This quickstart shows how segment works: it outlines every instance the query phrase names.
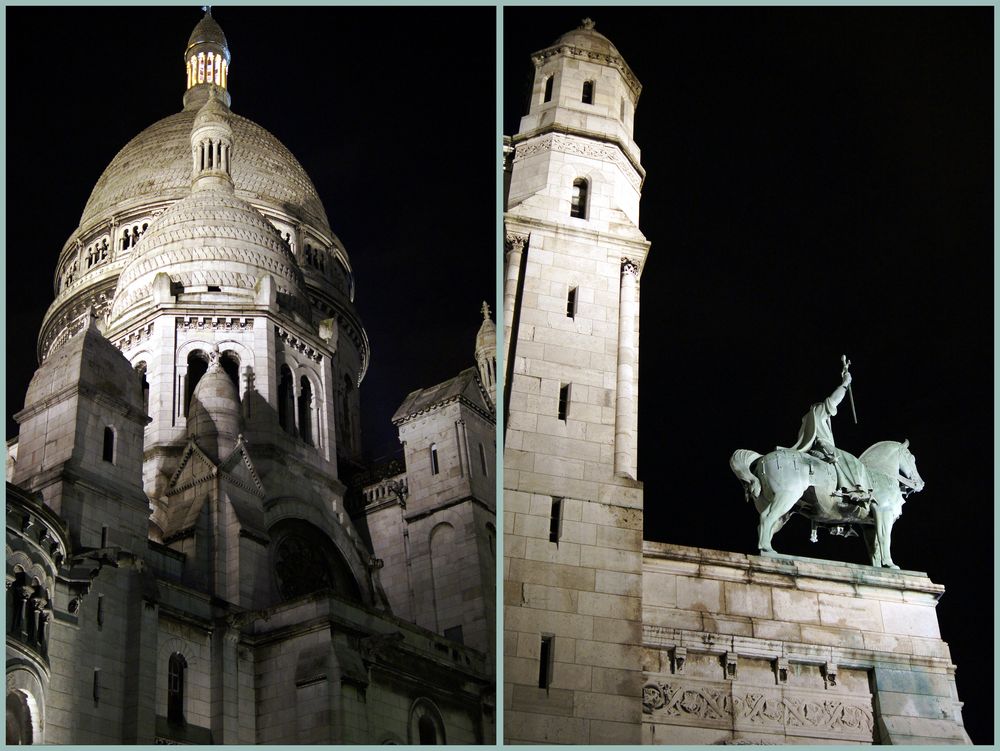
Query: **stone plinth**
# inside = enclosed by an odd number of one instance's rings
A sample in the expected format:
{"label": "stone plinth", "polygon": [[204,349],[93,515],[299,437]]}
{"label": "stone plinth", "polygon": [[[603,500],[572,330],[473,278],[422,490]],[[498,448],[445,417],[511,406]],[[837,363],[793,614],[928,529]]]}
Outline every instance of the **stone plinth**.
{"label": "stone plinth", "polygon": [[945,589],[921,573],[794,557],[764,557],[646,542],[643,551],[643,742],[671,744],[750,742],[771,744],[856,743],[908,744],[971,743],[963,725],[949,647],[941,638],[935,608]]}

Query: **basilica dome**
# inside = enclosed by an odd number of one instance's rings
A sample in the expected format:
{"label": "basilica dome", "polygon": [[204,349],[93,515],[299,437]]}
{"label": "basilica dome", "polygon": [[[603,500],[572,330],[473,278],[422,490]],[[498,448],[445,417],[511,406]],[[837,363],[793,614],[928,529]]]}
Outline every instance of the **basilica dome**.
{"label": "basilica dome", "polygon": [[269,274],[274,277],[278,293],[293,304],[295,300],[304,300],[304,281],[293,256],[271,224],[242,198],[217,191],[194,192],[172,205],[153,222],[121,273],[111,312],[113,322],[125,315],[134,307],[154,302],[150,291],[157,273],[165,272],[186,290],[195,289],[228,293],[241,290],[250,296],[261,277]]}
{"label": "basilica dome", "polygon": [[[84,229],[108,219],[114,214],[125,214],[146,205],[183,198],[190,191],[191,181],[190,135],[198,109],[193,107],[167,117],[146,128],[121,149],[101,175],[92,191],[79,224]],[[232,175],[237,195],[247,201],[269,204],[313,225],[325,234],[332,234],[324,207],[311,180],[299,162],[279,140],[264,128],[248,119],[231,113],[229,117],[234,139],[234,149],[240,158],[233,164]]]}
{"label": "basilica dome", "polygon": [[566,45],[579,48],[587,52],[616,57],[621,57],[620,53],[608,38],[594,29],[594,22],[588,18],[583,21],[581,26],[560,36],[552,46],[561,46]]}

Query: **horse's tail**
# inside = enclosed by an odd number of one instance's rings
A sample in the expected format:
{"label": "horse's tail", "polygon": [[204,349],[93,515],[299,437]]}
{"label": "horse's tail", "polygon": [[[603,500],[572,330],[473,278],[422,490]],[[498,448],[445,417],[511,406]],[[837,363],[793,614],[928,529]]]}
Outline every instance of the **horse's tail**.
{"label": "horse's tail", "polygon": [[762,456],[758,453],[749,450],[739,449],[734,452],[730,459],[730,466],[732,470],[744,485],[747,500],[752,501],[759,497],[761,490],[760,480],[750,472],[750,464]]}

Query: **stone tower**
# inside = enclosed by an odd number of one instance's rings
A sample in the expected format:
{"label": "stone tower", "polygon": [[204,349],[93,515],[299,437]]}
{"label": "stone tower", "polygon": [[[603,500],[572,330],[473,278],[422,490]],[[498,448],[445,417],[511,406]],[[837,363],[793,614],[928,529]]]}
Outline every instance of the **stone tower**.
{"label": "stone tower", "polygon": [[393,416],[403,450],[403,470],[383,476],[364,489],[365,506],[359,513],[370,536],[374,553],[384,564],[380,577],[395,614],[486,653],[492,663],[495,658],[496,496],[494,471],[495,443],[495,327],[485,303],[482,308],[484,319],[476,338],[476,367],[466,368],[450,380],[410,392]]}
{"label": "stone tower", "polygon": [[644,173],[631,131],[641,86],[615,46],[587,21],[532,56],[535,70],[530,106],[511,142],[510,186],[506,211],[506,271],[503,307],[507,341],[505,411],[505,739],[509,742],[638,743],[641,718],[641,644],[642,488],[636,477],[636,428],[638,385],[639,278],[649,245],[640,231],[638,211]]}

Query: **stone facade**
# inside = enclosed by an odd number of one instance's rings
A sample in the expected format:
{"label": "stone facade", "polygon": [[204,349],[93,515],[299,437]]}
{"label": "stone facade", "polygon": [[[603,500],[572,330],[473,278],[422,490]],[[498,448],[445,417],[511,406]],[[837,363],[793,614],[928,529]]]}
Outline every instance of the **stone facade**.
{"label": "stone facade", "polygon": [[697,744],[741,741],[769,744],[851,743],[914,744],[970,742],[963,725],[949,649],[940,636],[935,607],[944,589],[920,573],[801,558],[751,556],[648,542],[644,543],[643,582],[644,743]]}
{"label": "stone facade", "polygon": [[[418,544],[399,560],[395,543],[373,537],[349,514],[347,480],[357,471],[360,448],[358,389],[369,361],[368,339],[355,308],[350,259],[331,229],[312,182],[293,156],[266,130],[229,110],[227,40],[209,12],[196,27],[186,49],[184,111],[151,126],[123,148],[101,177],[57,264],[54,300],[39,332],[39,365],[19,414],[20,435],[7,445],[8,743],[491,743],[494,730],[493,633],[493,484],[479,474],[478,443],[493,470],[493,407],[479,369],[464,371],[458,396],[402,420],[401,432],[437,434],[443,448],[448,440],[443,424],[464,425],[457,453],[458,476],[443,462],[448,485],[428,483],[416,452],[406,458]],[[380,582],[381,554],[389,558],[393,580],[400,569],[415,571],[412,596],[399,598]],[[486,364],[491,352],[477,340],[477,358]]]}

